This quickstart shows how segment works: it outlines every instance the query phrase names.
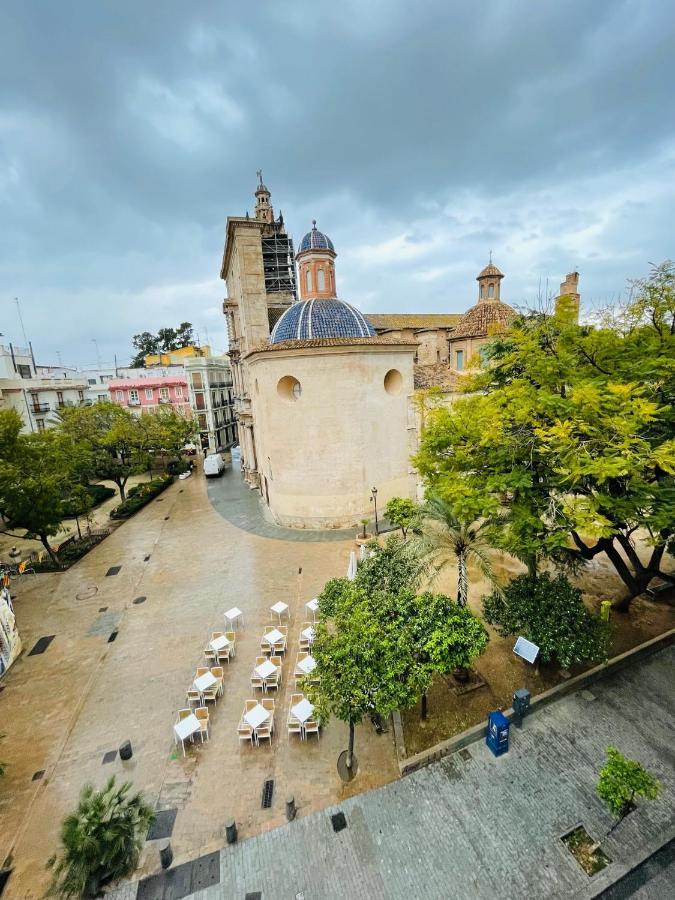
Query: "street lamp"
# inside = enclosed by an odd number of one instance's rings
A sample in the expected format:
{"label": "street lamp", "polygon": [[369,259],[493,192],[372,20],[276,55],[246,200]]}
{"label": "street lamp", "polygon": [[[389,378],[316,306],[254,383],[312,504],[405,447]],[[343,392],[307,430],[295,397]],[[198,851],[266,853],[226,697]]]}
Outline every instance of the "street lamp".
{"label": "street lamp", "polygon": [[377,488],[373,487],[371,490],[371,500],[374,504],[375,526],[375,536],[379,535],[378,515],[377,508]]}

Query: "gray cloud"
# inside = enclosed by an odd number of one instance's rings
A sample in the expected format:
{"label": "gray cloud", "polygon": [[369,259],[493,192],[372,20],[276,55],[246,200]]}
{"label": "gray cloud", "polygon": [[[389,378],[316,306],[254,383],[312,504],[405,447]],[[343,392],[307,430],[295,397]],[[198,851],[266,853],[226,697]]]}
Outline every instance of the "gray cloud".
{"label": "gray cloud", "polygon": [[189,318],[221,348],[225,342],[218,277],[225,216],[251,208],[255,169],[262,165],[275,202],[298,240],[314,216],[337,244],[339,291],[368,310],[462,310],[475,299],[475,277],[491,247],[507,277],[503,293],[515,303],[528,300],[548,276],[554,285],[572,265],[581,268],[584,296],[599,300],[618,295],[628,277],[644,272],[649,261],[671,256],[675,142],[673,42],[675,13],[669,0],[579,0],[556,4],[517,0],[409,3],[379,0],[321,3],[196,4],[54,3],[9,1],[0,9],[0,212],[3,220],[1,329],[9,339],[20,337],[12,297],[21,296],[26,325],[41,358],[91,362],[94,336],[106,358],[128,355],[130,334]]}

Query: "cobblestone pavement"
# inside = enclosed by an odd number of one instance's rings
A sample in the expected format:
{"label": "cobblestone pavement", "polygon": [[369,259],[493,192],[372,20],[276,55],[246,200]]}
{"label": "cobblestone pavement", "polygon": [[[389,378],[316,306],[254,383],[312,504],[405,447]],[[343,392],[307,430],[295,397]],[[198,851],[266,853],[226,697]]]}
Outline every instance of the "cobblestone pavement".
{"label": "cobblestone pavement", "polygon": [[[9,764],[0,792],[0,864],[8,858],[13,869],[2,899],[42,897],[46,881],[44,864],[56,847],[60,820],[73,808],[85,780],[100,786],[109,775],[132,780],[159,809],[177,809],[172,841],[177,862],[220,848],[224,842],[224,822],[233,815],[243,839],[284,822],[284,797],[293,792],[303,815],[398,777],[392,734],[377,736],[370,726],[358,729],[356,743],[361,769],[356,781],[344,788],[336,772],[337,755],[346,745],[346,727],[333,721],[320,736],[303,742],[286,734],[285,722],[292,685],[291,673],[306,600],[316,595],[327,578],[345,573],[352,541],[272,540],[235,527],[214,510],[207,497],[205,479],[198,475],[173,485],[67,572],[26,578],[14,583],[18,623],[25,650],[3,680],[0,695],[0,731],[7,734],[0,747],[0,757]],[[225,671],[225,695],[211,711],[211,741],[190,747],[185,760],[173,745],[172,726],[212,630],[224,629],[223,611],[235,604],[246,612],[245,627],[238,637],[236,659]],[[291,606],[290,644],[277,703],[277,733],[271,747],[240,745],[235,732],[245,700],[254,695],[249,681],[264,625],[270,622],[269,606],[281,599]],[[139,875],[159,870],[158,841],[149,841],[143,853]],[[135,752],[129,763],[103,758],[128,738]],[[261,809],[261,790],[266,777],[276,781],[271,809]],[[28,655],[37,639],[55,635],[44,654]],[[117,575],[105,575],[113,566],[122,566]]]}
{"label": "cobblestone pavement", "polygon": [[[191,895],[197,900],[273,900],[334,900],[360,897],[369,900],[475,900],[479,898],[587,898],[595,895],[598,881],[587,878],[559,838],[581,822],[613,861],[604,873],[610,883],[670,838],[675,830],[673,803],[675,781],[673,668],[675,650],[671,648],[559,701],[528,718],[522,731],[514,730],[510,752],[496,759],[482,742],[396,782],[314,814],[305,815],[282,827],[221,850],[219,884]],[[637,809],[607,837],[613,821],[594,791],[608,744],[641,761],[664,785],[656,802],[640,802]],[[190,893],[153,893],[128,884],[110,900],[184,896]],[[655,859],[638,896],[651,897],[649,878],[665,888],[664,868]],[[335,832],[331,816],[344,813],[345,827]]]}

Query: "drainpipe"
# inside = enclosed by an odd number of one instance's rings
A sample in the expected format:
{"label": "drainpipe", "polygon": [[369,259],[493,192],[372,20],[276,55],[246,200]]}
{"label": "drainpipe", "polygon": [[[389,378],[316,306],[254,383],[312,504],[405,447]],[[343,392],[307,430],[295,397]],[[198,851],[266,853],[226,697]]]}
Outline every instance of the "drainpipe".
{"label": "drainpipe", "polygon": [[15,373],[16,374],[18,374],[17,366],[16,364],[13,346],[11,342],[10,341],[9,346],[10,352]]}
{"label": "drainpipe", "polygon": [[37,372],[36,365],[33,350],[31,341],[28,342],[30,353],[33,365],[34,372],[37,376]]}

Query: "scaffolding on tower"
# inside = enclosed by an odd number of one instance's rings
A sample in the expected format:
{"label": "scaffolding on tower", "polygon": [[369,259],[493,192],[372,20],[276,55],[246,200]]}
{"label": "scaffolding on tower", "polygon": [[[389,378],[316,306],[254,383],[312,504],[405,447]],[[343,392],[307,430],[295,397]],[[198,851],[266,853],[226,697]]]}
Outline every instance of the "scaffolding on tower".
{"label": "scaffolding on tower", "polygon": [[287,293],[296,299],[295,259],[292,239],[286,233],[280,233],[276,229],[271,233],[261,235],[265,287],[266,293]]}

